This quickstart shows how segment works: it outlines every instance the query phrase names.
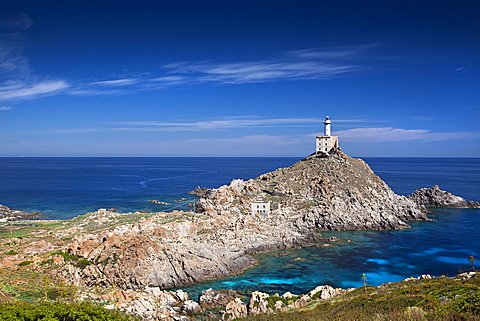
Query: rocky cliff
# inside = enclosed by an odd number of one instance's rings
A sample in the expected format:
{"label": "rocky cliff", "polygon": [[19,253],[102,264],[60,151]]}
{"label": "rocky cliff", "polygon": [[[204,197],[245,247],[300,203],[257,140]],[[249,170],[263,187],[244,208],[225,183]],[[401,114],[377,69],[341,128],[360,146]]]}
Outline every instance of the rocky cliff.
{"label": "rocky cliff", "polygon": [[55,237],[66,238],[70,232],[75,234],[66,247],[68,253],[89,262],[82,267],[71,265],[59,269],[58,275],[67,280],[73,280],[77,286],[117,286],[123,289],[141,289],[147,287],[170,288],[214,278],[219,278],[239,273],[255,264],[254,259],[248,254],[306,245],[319,239],[319,235],[310,230],[297,227],[282,217],[254,217],[250,215],[231,215],[213,216],[182,212],[161,213],[141,219],[136,222],[117,226],[112,229],[102,229],[102,225],[106,225],[110,222],[122,219],[122,214],[100,210],[82,218],[90,228],[97,226],[94,234],[79,230],[77,223],[74,229],[59,231]]}
{"label": "rocky cliff", "polygon": [[396,229],[408,227],[407,221],[416,220],[427,220],[426,211],[424,207],[403,196],[396,195],[383,180],[378,177],[363,160],[352,158],[339,151],[334,151],[328,154],[314,154],[287,168],[282,168],[247,181],[235,180],[228,186],[223,186],[217,189],[198,189],[194,192],[201,196],[196,206],[200,212],[211,214],[238,213],[250,213],[250,203],[256,200],[270,201],[274,209],[270,216],[283,216],[297,227],[309,229],[315,228],[333,230],[376,229]]}

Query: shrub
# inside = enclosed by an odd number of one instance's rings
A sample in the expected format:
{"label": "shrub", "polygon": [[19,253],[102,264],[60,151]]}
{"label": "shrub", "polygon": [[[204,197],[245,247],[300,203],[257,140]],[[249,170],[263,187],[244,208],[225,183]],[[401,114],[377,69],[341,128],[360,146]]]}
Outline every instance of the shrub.
{"label": "shrub", "polygon": [[65,321],[118,321],[136,320],[132,317],[116,311],[111,311],[89,303],[75,303],[71,304],[63,303],[46,303],[38,304],[16,303],[8,303],[4,304],[0,304],[0,320],[12,320],[26,321],[35,320],[54,321],[58,320]]}
{"label": "shrub", "polygon": [[26,261],[21,262],[17,265],[20,266],[26,266],[31,264],[32,263],[34,262],[29,260],[28,260]]}

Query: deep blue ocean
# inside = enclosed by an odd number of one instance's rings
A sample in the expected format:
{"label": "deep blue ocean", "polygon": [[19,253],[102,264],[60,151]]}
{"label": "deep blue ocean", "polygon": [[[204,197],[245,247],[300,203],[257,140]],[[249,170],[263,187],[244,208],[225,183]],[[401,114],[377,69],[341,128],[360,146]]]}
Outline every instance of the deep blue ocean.
{"label": "deep blue ocean", "polygon": [[[151,211],[190,210],[189,204],[194,198],[189,192],[198,186],[212,188],[227,184],[233,179],[248,179],[278,168],[290,166],[301,158],[193,158],[0,158],[0,204],[24,211],[40,211],[48,219],[67,219],[101,208],[115,208],[123,212],[142,210]],[[366,274],[370,285],[392,282],[427,273],[433,275],[453,275],[470,268],[468,258],[472,255],[480,260],[480,209],[434,209],[429,216],[435,220],[431,222],[413,222],[411,229],[391,231],[324,232],[325,236],[335,235],[341,238],[348,238],[353,242],[326,247],[311,247],[298,250],[289,250],[289,255],[279,256],[274,253],[257,255],[259,265],[241,275],[183,288],[195,294],[210,287],[217,288],[232,288],[245,291],[258,290],[270,293],[282,292],[304,293],[321,284],[328,284],[337,287],[357,287],[363,285],[362,274]],[[364,158],[374,171],[398,194],[406,195],[421,187],[431,187],[436,184],[441,188],[470,200],[480,201],[480,158]],[[172,205],[157,205],[147,202],[154,199],[167,202]]]}

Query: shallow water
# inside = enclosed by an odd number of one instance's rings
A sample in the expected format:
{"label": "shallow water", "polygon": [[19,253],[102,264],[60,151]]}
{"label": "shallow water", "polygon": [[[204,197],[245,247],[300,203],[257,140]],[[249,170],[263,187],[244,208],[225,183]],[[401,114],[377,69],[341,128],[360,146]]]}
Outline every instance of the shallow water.
{"label": "shallow water", "polygon": [[[311,247],[256,255],[259,265],[240,275],[181,288],[196,296],[202,291],[211,287],[215,289],[229,288],[246,292],[256,290],[274,294],[289,291],[297,294],[306,293],[318,285],[326,284],[340,288],[358,287],[363,285],[362,274],[366,274],[369,285],[379,285],[386,282],[393,282],[424,274],[453,276],[470,268],[468,260],[469,256],[480,257],[480,238],[477,237],[480,224],[480,209],[435,209],[429,216],[436,220],[428,222],[413,222],[411,229],[382,231],[363,231],[321,232],[325,236],[336,236],[342,239],[349,239],[349,243],[342,241],[327,247]],[[286,257],[278,254],[289,253]]]}

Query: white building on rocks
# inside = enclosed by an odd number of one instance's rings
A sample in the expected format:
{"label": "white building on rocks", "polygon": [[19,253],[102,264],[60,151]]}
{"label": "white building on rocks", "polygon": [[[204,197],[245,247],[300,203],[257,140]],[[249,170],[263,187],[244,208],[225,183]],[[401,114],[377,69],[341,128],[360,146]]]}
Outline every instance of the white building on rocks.
{"label": "white building on rocks", "polygon": [[270,214],[271,210],[271,203],[270,201],[258,200],[259,201],[255,201],[251,202],[251,210],[252,214]]}
{"label": "white building on rocks", "polygon": [[331,122],[329,118],[329,116],[326,116],[324,123],[324,135],[322,136],[317,136],[316,139],[316,152],[327,153],[331,150],[335,148],[338,148],[338,136],[331,136]]}

